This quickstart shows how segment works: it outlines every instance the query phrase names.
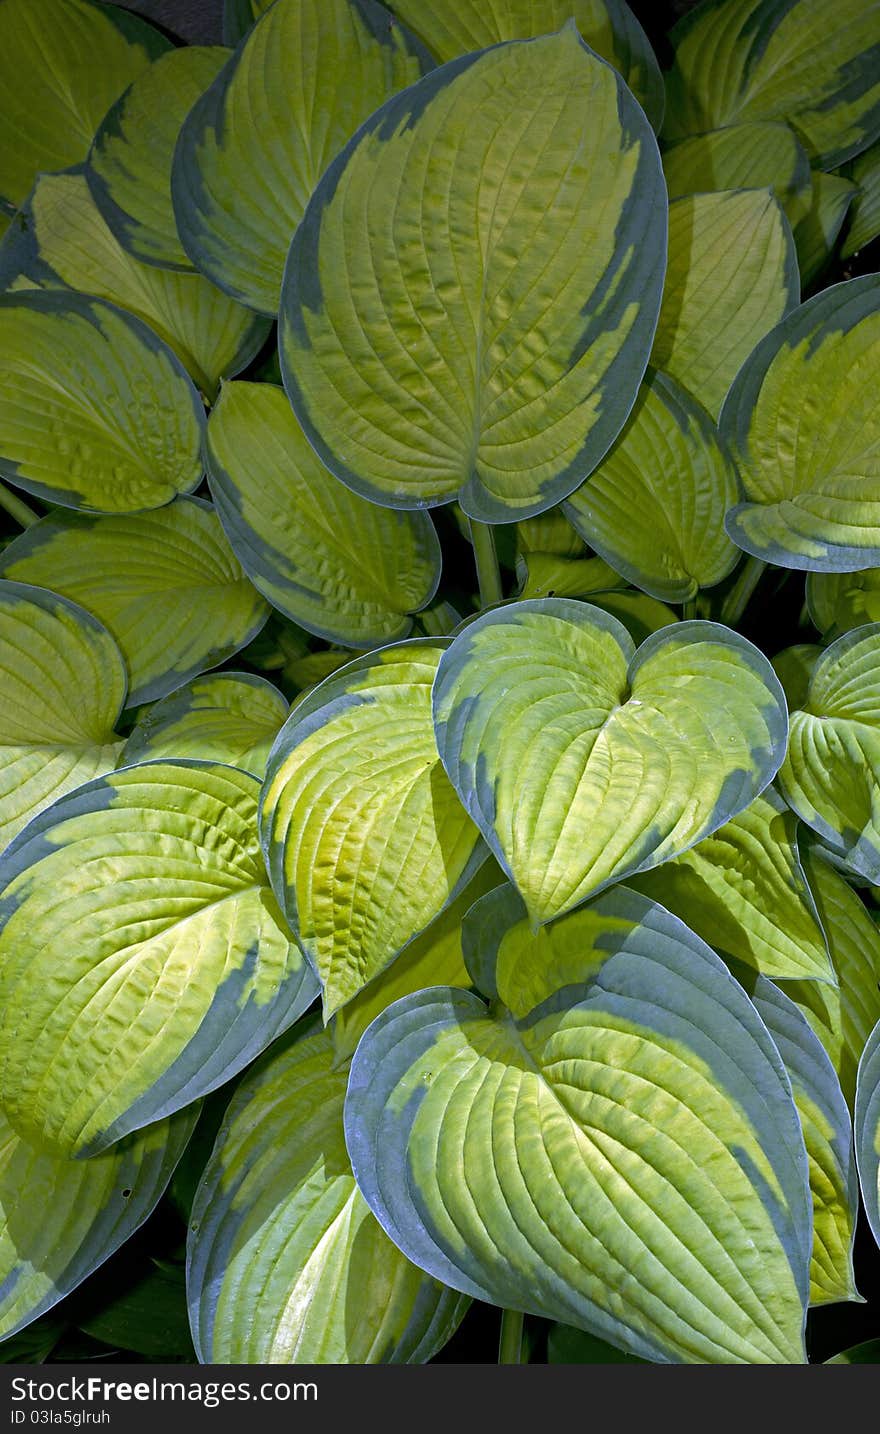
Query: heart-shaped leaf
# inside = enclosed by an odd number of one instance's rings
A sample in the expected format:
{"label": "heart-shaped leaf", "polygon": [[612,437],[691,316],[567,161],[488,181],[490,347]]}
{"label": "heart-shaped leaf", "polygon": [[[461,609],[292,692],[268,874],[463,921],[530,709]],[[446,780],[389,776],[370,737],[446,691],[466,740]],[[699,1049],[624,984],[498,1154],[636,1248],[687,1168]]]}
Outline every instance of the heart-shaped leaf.
{"label": "heart-shaped leaf", "polygon": [[0,296],[0,350],[4,354],[0,380],[0,476],[52,503],[95,511],[126,512],[159,507],[199,484],[202,471],[200,453],[204,412],[199,396],[177,357],[141,320],[101,300],[76,293],[35,291]]}
{"label": "heart-shaped leaf", "polygon": [[422,507],[458,499],[470,518],[502,523],[541,512],[566,496],[595,468],[631,409],[647,361],[662,288],[666,197],[656,144],[646,119],[619,77],[567,26],[559,34],[501,45],[448,63],[380,108],[325,173],[293,238],[282,296],[280,339],[284,384],[307,435],[325,464],[353,490],[389,507]]}
{"label": "heart-shaped leaf", "polygon": [[274,606],[307,630],[334,642],[366,647],[407,636],[412,626],[411,614],[425,606],[433,596],[440,576],[441,550],[431,519],[426,513],[399,513],[380,508],[346,488],[320,463],[299,426],[282,389],[266,383],[227,384],[209,422],[206,449],[211,491],[230,543],[255,584]]}
{"label": "heart-shaped leaf", "polygon": [[437,639],[392,645],[353,662],[318,687],[295,707],[270,754],[261,806],[262,841],[273,888],[294,932],[322,981],[325,1020],[390,963],[456,895],[486,855],[478,833],[461,806],[439,763],[431,718],[431,688],[443,648]]}
{"label": "heart-shaped leaf", "polygon": [[66,792],[116,766],[124,741],[113,731],[126,695],[126,673],[121,653],[107,630],[88,612],[52,592],[20,583],[0,581],[0,851],[33,816]]}
{"label": "heart-shaped leaf", "polygon": [[880,276],[869,275],[827,288],[794,311],[761,342],[743,365],[724,405],[720,425],[735,454],[747,500],[730,511],[725,525],[736,543],[750,553],[781,566],[820,572],[845,572],[880,564],[880,418],[874,396],[874,377],[880,366]]}
{"label": "heart-shaped leaf", "polygon": [[434,690],[434,714],[440,758],[463,803],[520,892],[534,922],[546,922],[577,905],[604,886],[680,854],[744,809],[772,778],[784,754],[787,725],[783,694],[768,662],[748,641],[715,623],[678,623],[650,637],[637,651],[622,625],[592,605],[557,598],[515,603],[486,614],[464,629],[441,659]]}
{"label": "heart-shaped leaf", "polygon": [[342,1116],[349,1064],[336,1064],[330,1033],[312,1029],[260,1064],[238,1088],[225,1117],[193,1204],[188,1241],[187,1282],[193,1334],[200,1360],[205,1363],[322,1364],[424,1363],[448,1342],[470,1302],[422,1273],[389,1241],[356,1186],[345,1146]]}
{"label": "heart-shaped leaf", "polygon": [[158,762],[125,768],[78,789],[33,820],[0,861],[0,1098],[9,1121],[23,1138],[64,1156],[95,1154],[128,1132],[179,1109],[228,1080],[295,1020],[316,995],[315,977],[287,932],[266,880],[257,838],[258,780],[220,764]]}
{"label": "heart-shaped leaf", "polygon": [[770,190],[743,190],[694,195],[675,200],[669,207],[669,259],[658,326],[651,355],[651,364],[676,378],[716,419],[735,375],[756,344],[799,300],[799,283],[796,252],[789,224]]}
{"label": "heart-shaped leaf", "polygon": [[125,658],[129,675],[129,706],[163,697],[197,674],[219,664],[253,639],[265,622],[270,609],[245,576],[210,505],[196,498],[183,498],[155,512],[102,518],[62,511],[45,517],[8,546],[0,559],[0,570],[4,577],[54,588],[95,614],[114,636]]}
{"label": "heart-shaped leaf", "polygon": [[392,94],[417,80],[433,63],[421,45],[374,0],[276,0],[189,114],[177,144],[172,171],[174,213],[183,247],[198,269],[233,297],[268,315],[277,313],[284,264],[291,236],[321,175],[363,121]]}
{"label": "heart-shaped leaf", "polygon": [[859,571],[846,573],[808,573],[806,585],[806,596],[810,618],[826,639],[832,639],[856,627],[880,621],[880,568],[867,568]]}
{"label": "heart-shaped leaf", "polygon": [[812,1229],[806,1157],[790,1086],[774,1044],[745,994],[710,950],[672,915],[621,887],[587,907],[533,935],[516,894],[503,887],[478,903],[469,966],[494,1005],[457,989],[434,988],[399,1000],[370,1025],[353,1059],[345,1112],[346,1139],[357,1182],[380,1222],[401,1249],[428,1273],[477,1298],[573,1324],[651,1360],[692,1363],[801,1363]]}
{"label": "heart-shaped leaf", "polygon": [[841,257],[845,259],[851,257],[876,239],[880,233],[880,143],[876,143],[847,166],[845,175],[857,188],[848,216],[847,226],[841,250]]}
{"label": "heart-shaped leaf", "polygon": [[0,1338],[4,1340],[45,1313],[105,1261],[149,1216],[163,1193],[194,1128],[200,1106],[195,1105],[127,1137],[90,1161],[71,1161],[25,1143],[0,1113]]}
{"label": "heart-shaped leaf", "polygon": [[226,672],[199,678],[152,706],[138,721],[126,743],[121,766],[165,758],[181,758],[223,762],[262,777],[269,751],[290,709],[287,700],[270,682],[246,672]]}
{"label": "heart-shaped leaf", "polygon": [[866,1214],[876,1241],[880,1246],[880,1022],[867,1041],[859,1066],[855,1103],[854,1124],[859,1175]]}
{"label": "heart-shaped leaf", "polygon": [[848,210],[857,191],[853,183],[836,175],[828,175],[816,170],[812,176],[810,203],[805,214],[800,217],[794,228],[794,235],[802,286],[808,287],[828,264]]}
{"label": "heart-shaped leaf", "polygon": [[565,513],[587,542],[627,579],[658,599],[679,603],[695,596],[700,588],[712,587],[730,573],[739,561],[739,551],[723,530],[723,516],[739,495],[738,477],[709,414],[688,392],[662,373],[651,373],[642,386],[634,408],[619,437],[593,474],[565,503]]}
{"label": "heart-shaped leaf", "polygon": [[188,45],[168,51],[137,77],[105,115],[90,147],[86,173],[92,193],[104,219],[120,244],[140,261],[167,269],[192,270],[192,264],[180,244],[171,198],[171,173],[175,144],[188,112],[216,77],[231,52],[220,46]]}

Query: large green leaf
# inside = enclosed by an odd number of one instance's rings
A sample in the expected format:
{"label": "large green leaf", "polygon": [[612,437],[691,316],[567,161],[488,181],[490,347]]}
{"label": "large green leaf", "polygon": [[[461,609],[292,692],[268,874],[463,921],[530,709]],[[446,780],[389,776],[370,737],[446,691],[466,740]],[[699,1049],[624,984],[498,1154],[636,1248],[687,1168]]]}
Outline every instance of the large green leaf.
{"label": "large green leaf", "polygon": [[880,143],[876,143],[851,163],[845,171],[846,177],[858,187],[851,207],[841,252],[842,258],[849,258],[874,241],[880,234]]}
{"label": "large green leaf", "polygon": [[791,230],[780,205],[769,190],[756,189],[692,195],[672,201],[669,210],[669,257],[660,316],[651,356],[651,364],[668,373],[692,393],[716,419],[734,376],[759,340],[797,303],[799,292],[797,261]]}
{"label": "large green leaf", "polygon": [[276,0],[188,116],[176,148],[172,172],[173,209],[184,249],[198,268],[232,296],[267,314],[277,312],[284,264],[290,240],[318,180],[361,123],[391,95],[419,78],[432,63],[425,50],[374,0]]}
{"label": "large green leaf", "polygon": [[96,206],[81,169],[40,177],[0,249],[0,287],[17,292],[34,287],[52,288],[65,287],[102,298],[142,319],[174,352],[200,389],[213,398],[221,378],[230,376],[248,363],[268,335],[269,323],[238,304],[200,275],[173,272],[144,264],[121,247]]}
{"label": "large green leaf", "polygon": [[675,623],[649,638],[638,651],[622,625],[592,605],[561,598],[520,602],[485,614],[461,632],[441,659],[434,690],[434,714],[440,758],[463,803],[523,897],[534,922],[547,922],[607,885],[685,851],[745,808],[772,778],[784,753],[787,724],[783,694],[767,660],[745,639],[715,623]]}
{"label": "large green leaf", "polygon": [[0,557],[0,573],[7,578],[49,587],[79,603],[103,622],[120,646],[129,672],[129,706],[160,698],[198,674],[227,659],[256,636],[268,617],[269,606],[250,584],[225,539],[219,520],[210,505],[194,498],[182,498],[158,511],[141,514],[99,517],[59,511],[41,520],[8,546]]}
{"label": "large green leaf", "polygon": [[16,205],[25,198],[38,172],[61,169],[84,160],[96,129],[110,105],[151,62],[169,48],[169,42],[145,22],[116,6],[81,0],[0,0],[0,24],[3,36],[0,59],[0,196]]}
{"label": "large green leaf", "polygon": [[636,17],[624,0],[502,0],[488,5],[475,0],[392,0],[390,7],[439,60],[444,62],[503,41],[528,39],[558,30],[571,19],[587,44],[618,71],[641,104],[654,128],[659,129],[665,104],[663,80],[649,41]]}
{"label": "large green leaf", "polygon": [[769,979],[837,981],[798,850],[796,818],[770,786],[742,812],[684,854],[632,880],[634,887],[672,911],[717,951],[737,958]]}
{"label": "large green leaf", "polygon": [[189,1228],[187,1278],[193,1335],[201,1362],[245,1364],[361,1364],[426,1362],[448,1341],[470,1302],[422,1273],[391,1242],[371,1213],[355,1183],[345,1146],[342,1117],[349,1063],[336,1064],[330,1033],[311,1029],[258,1066],[239,1087],[228,1110],[195,1199]]}
{"label": "large green leaf", "polygon": [[868,1039],[859,1065],[854,1118],[856,1149],[860,1181],[866,1214],[876,1241],[880,1246],[880,1022]]}
{"label": "large green leaf", "polygon": [[848,573],[808,573],[806,585],[806,596],[810,618],[826,639],[833,638],[856,627],[880,621],[880,568],[867,568],[862,570]]}
{"label": "large green leaf", "polygon": [[261,806],[262,841],[273,888],[292,928],[322,981],[325,1020],[382,970],[456,896],[486,852],[439,763],[431,718],[431,687],[443,649],[440,640],[423,640],[389,646],[349,664],[299,703],[282,730],[270,756]]}
{"label": "large green leaf", "polygon": [[793,225],[810,206],[812,188],[809,159],[793,130],[784,123],[753,121],[734,125],[684,139],[665,152],[663,162],[670,198],[716,191],[746,189],[772,189]]}
{"label": "large green leaf", "polygon": [[88,1161],[72,1161],[30,1145],[19,1137],[0,1112],[0,1339],[7,1338],[51,1308],[102,1263],[143,1223],[160,1199],[195,1125],[199,1106],[193,1106],[124,1139],[104,1153]]}
{"label": "large green leaf", "polygon": [[227,763],[259,776],[263,775],[269,751],[289,711],[289,704],[275,686],[261,678],[245,672],[224,672],[198,678],[151,707],[138,721],[126,743],[121,764],[125,765],[162,758],[189,758]]}
{"label": "large green leaf", "polygon": [[103,301],[75,293],[36,291],[0,296],[0,350],[4,356],[0,377],[0,475],[48,502],[95,511],[127,512],[158,507],[197,486],[201,478],[200,446],[205,413],[195,388],[176,356],[142,321]]}
{"label": "large green leaf", "polygon": [[754,350],[735,379],[721,416],[721,429],[732,445],[747,499],[730,512],[725,523],[732,537],[746,551],[784,567],[823,572],[845,572],[880,564],[880,416],[875,399],[876,376],[880,369],[880,276],[869,275],[825,289],[784,319]]}
{"label": "large green leaf", "polygon": [[175,221],[171,195],[171,169],[176,142],[186,116],[229,58],[231,51],[219,46],[187,46],[169,51],[139,76],[108,111],[91,144],[86,172],[89,184],[103,217],[120,244],[143,263],[191,271],[192,265],[181,245]]}
{"label": "large green leaf", "polygon": [[0,861],[0,1098],[9,1121],[23,1138],[62,1155],[91,1155],[122,1135],[173,1112],[226,1081],[288,1027],[316,995],[316,982],[301,953],[291,941],[266,879],[257,838],[258,780],[219,763],[158,762],[124,768],[78,789],[33,820]]}
{"label": "large green leaf", "polygon": [[503,887],[478,903],[466,952],[471,973],[492,1004],[452,988],[434,988],[398,1001],[372,1023],[354,1054],[345,1113],[347,1145],[359,1187],[394,1242],[428,1273],[473,1296],[572,1324],[653,1360],[692,1363],[801,1363],[812,1229],[806,1157],[790,1086],[774,1044],[747,997],[710,950],[674,916],[621,887],[588,906],[534,935],[513,890]]}
{"label": "large green leaf", "polygon": [[674,30],[675,63],[668,81],[665,132],[670,138],[702,132],[746,120],[787,120],[793,125],[817,168],[830,168],[869,145],[880,133],[880,7],[875,0],[840,0],[832,5],[826,0],[706,0]]}
{"label": "large green leaf", "polygon": [[695,596],[700,588],[711,587],[729,574],[739,560],[739,551],[723,530],[724,515],[740,494],[735,467],[720,442],[713,419],[688,392],[662,373],[652,373],[642,386],[633,411],[613,447],[587,481],[567,501],[564,512],[589,544],[626,578],[658,599],[679,603]]}
{"label": "large green leaf", "polygon": [[794,226],[794,235],[802,286],[808,288],[829,262],[846,215],[856,193],[856,188],[851,182],[836,175],[815,171],[812,177],[811,198],[809,207]]}
{"label": "large green leaf", "polygon": [[121,653],[107,630],[89,612],[52,592],[20,583],[0,580],[0,851],[34,815],[66,792],[116,766],[124,742],[113,730],[126,696],[126,673]]}
{"label": "large green leaf", "polygon": [[880,883],[880,623],[850,630],[824,650],[812,671],[804,707],[791,713],[789,749],[779,775],[780,787],[789,805],[851,869],[875,884]]}
{"label": "large green leaf", "polygon": [[282,297],[280,339],[284,384],[307,435],[326,465],[358,493],[390,507],[421,507],[459,499],[469,517],[499,523],[539,513],[570,493],[596,465],[625,421],[643,376],[658,311],[664,264],[665,188],[653,133],[617,74],[585,46],[571,25],[557,35],[505,44],[451,61],[381,107],[325,173],[293,238]]}
{"label": "large green leaf", "polygon": [[305,437],[281,388],[266,383],[237,383],[226,386],[208,425],[206,457],[212,494],[229,540],[255,585],[277,609],[309,631],[334,642],[366,648],[409,635],[413,614],[433,598],[440,575],[441,552],[431,518],[425,513],[398,513],[379,507],[347,489],[319,461]]}

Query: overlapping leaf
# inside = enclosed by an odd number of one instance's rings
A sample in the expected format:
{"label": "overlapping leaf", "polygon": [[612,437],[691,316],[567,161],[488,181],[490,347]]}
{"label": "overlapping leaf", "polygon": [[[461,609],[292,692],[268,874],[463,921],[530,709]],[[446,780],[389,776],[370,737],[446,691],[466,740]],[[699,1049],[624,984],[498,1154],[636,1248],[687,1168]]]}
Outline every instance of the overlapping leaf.
{"label": "overlapping leaf", "polygon": [[436,640],[391,645],[352,663],[298,703],[270,754],[261,808],[262,841],[273,888],[295,934],[322,980],[325,1019],[349,1000],[435,918],[468,880],[486,852],[439,763],[431,718],[431,687],[443,649]]}
{"label": "overlapping leaf", "polygon": [[458,498],[469,517],[502,523],[541,512],[575,489],[601,458],[631,409],[648,358],[662,287],[666,198],[655,141],[645,118],[620,80],[568,26],[557,35],[503,45],[452,61],[380,108],[323,176],[292,243],[282,298],[281,349],[285,385],[306,434],[327,466],[357,492],[390,507],[421,507]]}
{"label": "overlapping leaf", "polygon": [[198,499],[183,498],[153,513],[100,517],[63,512],[46,516],[7,547],[0,559],[0,572],[7,578],[54,588],[96,615],[115,637],[126,661],[129,677],[129,706],[157,699],[181,686],[197,674],[219,664],[248,643],[265,623],[270,608],[247,579],[226,541],[212,506]]}
{"label": "overlapping leaf", "polygon": [[523,598],[551,597],[555,596],[580,598],[597,596],[607,592],[625,588],[624,582],[602,558],[568,558],[550,553],[532,552],[517,557],[516,573],[520,584],[519,596]]}
{"label": "overlapping leaf", "polygon": [[846,259],[857,253],[880,235],[880,143],[877,143],[854,160],[845,171],[846,177],[858,187],[848,217],[848,222],[840,255]]}
{"label": "overlapping leaf", "polygon": [[353,1059],[345,1115],[347,1145],[358,1183],[375,1214],[398,1246],[428,1272],[467,1294],[576,1325],[652,1360],[690,1363],[801,1363],[812,1227],[805,1152],[788,1081],[775,1047],[750,1002],[710,950],[670,914],[622,887],[534,935],[511,888],[503,888],[478,904],[469,967],[493,1005],[460,990],[436,988],[399,1000],[370,1026]]}
{"label": "overlapping leaf", "polygon": [[812,189],[809,207],[794,226],[794,235],[802,286],[809,286],[829,262],[848,211],[857,192],[853,183],[845,178],[816,171],[812,177]]}
{"label": "overlapping leaf", "polygon": [[240,383],[226,386],[209,423],[206,450],[211,490],[230,543],[256,586],[276,608],[309,631],[336,642],[365,647],[407,636],[412,626],[411,614],[427,605],[434,593],[440,575],[440,547],[429,515],[421,513],[399,513],[378,507],[343,486],[318,460],[300,428],[283,391],[271,384]]}
{"label": "overlapping leaf", "polygon": [[259,776],[263,775],[269,751],[289,711],[289,703],[270,682],[248,673],[225,671],[217,675],[198,678],[151,707],[138,721],[126,743],[121,766],[164,758],[187,758],[227,763]]}
{"label": "overlapping leaf", "polygon": [[63,1156],[95,1154],[129,1132],[178,1110],[230,1078],[294,1021],[316,994],[315,977],[288,933],[265,877],[255,829],[259,783],[250,775],[219,764],[158,762],[125,768],[78,789],[31,822],[0,861],[0,1098],[11,1126],[25,1139]]}
{"label": "overlapping leaf", "polygon": [[867,568],[859,571],[844,573],[808,573],[806,585],[807,603],[810,617],[823,636],[833,638],[855,627],[880,621],[880,568]]}
{"label": "overlapping leaf", "polygon": [[866,1214],[876,1241],[880,1246],[880,1023],[868,1038],[859,1067],[854,1120],[857,1157],[860,1181]]}
{"label": "overlapping leaf", "polygon": [[790,710],[802,707],[805,702],[813,669],[823,650],[818,644],[800,643],[784,649],[773,657],[771,664],[782,686]]}
{"label": "overlapping leaf", "polygon": [[670,198],[725,190],[772,189],[793,226],[809,207],[812,191],[809,159],[793,130],[781,122],[751,121],[733,125],[684,139],[665,152],[663,162]]}
{"label": "overlapping leaf", "polygon": [[483,615],[464,630],[441,660],[433,693],[438,750],[449,777],[496,856],[520,891],[534,922],[545,922],[574,907],[607,884],[680,854],[744,809],[772,779],[784,752],[787,723],[783,695],[766,659],[744,639],[717,624],[680,622],[654,635],[637,651],[622,625],[593,606],[560,598],[521,602]]}

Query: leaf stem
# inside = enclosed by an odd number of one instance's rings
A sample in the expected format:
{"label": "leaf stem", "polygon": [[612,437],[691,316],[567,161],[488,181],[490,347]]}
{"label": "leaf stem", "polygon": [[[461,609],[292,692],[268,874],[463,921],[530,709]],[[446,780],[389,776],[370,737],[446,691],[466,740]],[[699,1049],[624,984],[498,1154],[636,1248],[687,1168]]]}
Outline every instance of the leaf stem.
{"label": "leaf stem", "polygon": [[4,483],[0,482],[0,506],[17,522],[25,529],[39,522],[39,514],[35,513],[27,504],[7,487]]}
{"label": "leaf stem", "polygon": [[501,1319],[498,1364],[522,1364],[522,1343],[524,1316],[522,1312],[508,1309],[503,1309]]}
{"label": "leaf stem", "polygon": [[481,608],[484,609],[503,600],[503,588],[492,526],[469,518],[470,533],[475,556]]}
{"label": "leaf stem", "polygon": [[735,583],[728,593],[721,606],[720,620],[729,625],[735,624],[742,616],[767,566],[766,561],[751,555],[743,566]]}

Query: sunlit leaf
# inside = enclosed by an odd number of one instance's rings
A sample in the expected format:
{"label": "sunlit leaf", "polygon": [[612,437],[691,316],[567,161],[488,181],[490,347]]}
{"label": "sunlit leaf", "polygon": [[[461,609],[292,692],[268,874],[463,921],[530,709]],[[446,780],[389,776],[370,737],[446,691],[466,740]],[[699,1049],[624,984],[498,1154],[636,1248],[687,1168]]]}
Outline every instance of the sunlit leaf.
{"label": "sunlit leaf", "polygon": [[823,635],[832,638],[859,626],[880,621],[880,568],[866,568],[859,571],[843,573],[808,573],[806,585],[806,595],[810,618]]}
{"label": "sunlit leaf", "polygon": [[270,749],[288,713],[289,705],[278,689],[262,678],[243,672],[223,672],[217,675],[200,677],[154,705],[141,717],[127,740],[120,766],[163,758],[186,758],[224,762],[259,776],[263,774]]}

